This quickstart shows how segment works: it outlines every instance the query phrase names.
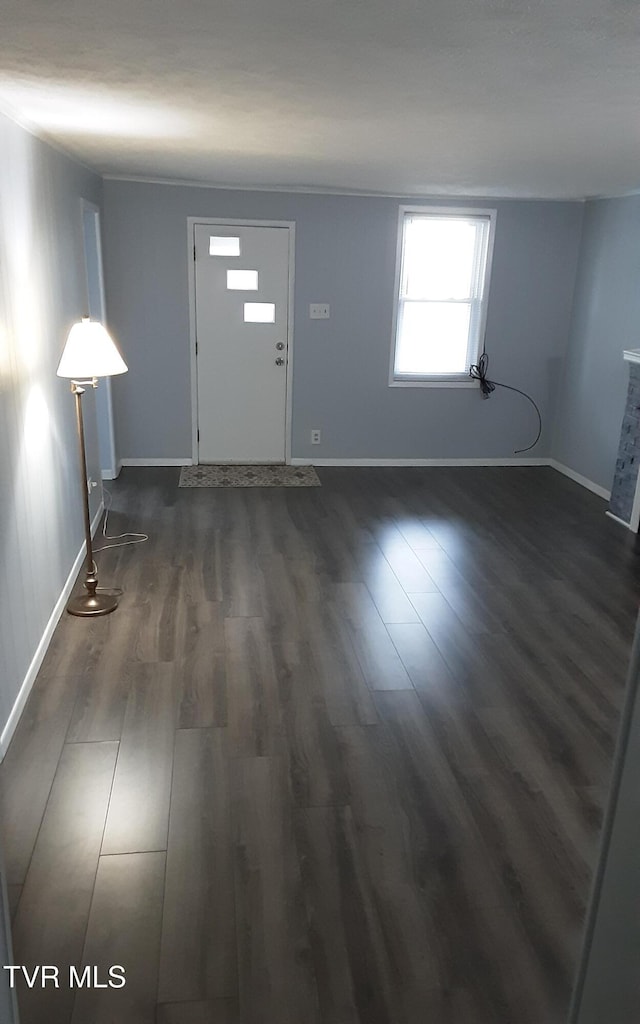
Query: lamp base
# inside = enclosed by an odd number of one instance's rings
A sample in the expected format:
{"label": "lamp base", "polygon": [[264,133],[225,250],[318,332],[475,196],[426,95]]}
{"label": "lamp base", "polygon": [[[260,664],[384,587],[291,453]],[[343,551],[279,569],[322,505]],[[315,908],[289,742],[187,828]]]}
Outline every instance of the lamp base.
{"label": "lamp base", "polygon": [[115,610],[118,605],[118,598],[112,595],[101,593],[96,593],[92,594],[88,593],[71,598],[67,606],[67,612],[72,615],[83,617],[98,616],[107,614]]}

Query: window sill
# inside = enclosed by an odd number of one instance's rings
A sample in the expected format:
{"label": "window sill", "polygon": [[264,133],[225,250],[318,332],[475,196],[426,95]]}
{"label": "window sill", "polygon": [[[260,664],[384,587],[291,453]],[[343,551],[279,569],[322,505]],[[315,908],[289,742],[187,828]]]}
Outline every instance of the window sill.
{"label": "window sill", "polygon": [[419,378],[413,379],[391,379],[389,382],[389,387],[407,388],[479,388],[479,380],[466,377],[458,379]]}

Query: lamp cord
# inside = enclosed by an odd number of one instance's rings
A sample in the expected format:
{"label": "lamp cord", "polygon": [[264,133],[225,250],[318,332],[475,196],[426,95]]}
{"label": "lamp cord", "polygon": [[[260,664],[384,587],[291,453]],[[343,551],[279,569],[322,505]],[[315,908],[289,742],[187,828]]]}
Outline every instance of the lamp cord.
{"label": "lamp cord", "polygon": [[472,378],[479,381],[483,399],[488,399],[497,386],[518,393],[527,399],[535,409],[538,420],[538,430],[534,441],[525,448],[514,450],[514,454],[519,454],[531,450],[539,441],[542,430],[542,417],[538,406],[530,395],[518,388],[496,381],[490,380],[487,375],[489,360],[487,353],[483,351],[477,363],[470,366],[469,373]]}
{"label": "lamp cord", "polygon": [[[102,528],[102,536],[109,541],[115,541],[118,543],[109,543],[93,549],[94,553],[110,549],[135,544],[145,543],[149,538],[147,534],[139,533],[126,533],[119,535],[110,536],[107,532],[108,518],[112,507],[113,497],[110,491],[103,485],[103,493],[105,497],[105,513]],[[110,593],[114,596],[121,596],[124,591],[120,588],[102,588],[98,587],[96,591]],[[93,569],[97,574],[97,567],[95,561],[93,563]]]}
{"label": "lamp cord", "polygon": [[109,541],[116,541],[119,543],[110,543],[94,549],[94,553],[113,548],[146,542],[149,538],[147,534],[130,532],[111,536],[107,534],[107,528],[109,515],[111,511],[113,501],[113,497],[111,493],[103,484],[103,493],[107,499],[105,503],[105,512],[102,529],[102,536]]}

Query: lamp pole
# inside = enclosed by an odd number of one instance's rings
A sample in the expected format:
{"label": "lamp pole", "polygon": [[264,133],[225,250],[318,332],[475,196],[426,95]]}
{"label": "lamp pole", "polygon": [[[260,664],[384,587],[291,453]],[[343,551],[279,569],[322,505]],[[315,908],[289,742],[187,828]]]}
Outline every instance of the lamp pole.
{"label": "lamp pole", "polygon": [[86,547],[86,574],[84,584],[87,593],[72,598],[67,605],[67,610],[70,614],[78,616],[97,616],[107,614],[117,607],[118,602],[116,596],[97,592],[98,580],[93,556],[87,475],[86,454],[82,402],[82,396],[85,391],[85,385],[89,385],[95,389],[97,385],[97,378],[86,381],[71,380],[71,390],[75,397],[76,405],[76,416],[79,445],[81,483],[81,493],[84,497],[83,507]]}

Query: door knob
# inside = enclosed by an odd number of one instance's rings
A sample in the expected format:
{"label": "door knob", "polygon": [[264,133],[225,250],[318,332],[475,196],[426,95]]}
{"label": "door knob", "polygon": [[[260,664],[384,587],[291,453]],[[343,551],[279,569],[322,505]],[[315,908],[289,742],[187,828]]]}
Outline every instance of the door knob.
{"label": "door knob", "polygon": [[279,357],[275,359],[275,365],[280,366],[284,365],[284,359],[281,357]]}
{"label": "door knob", "polygon": [[282,351],[284,348],[284,344],[283,342],[279,342],[276,344],[276,348],[278,351]]}

